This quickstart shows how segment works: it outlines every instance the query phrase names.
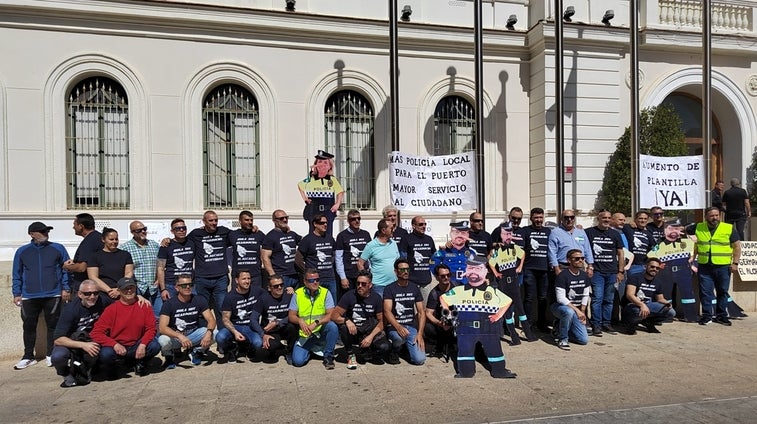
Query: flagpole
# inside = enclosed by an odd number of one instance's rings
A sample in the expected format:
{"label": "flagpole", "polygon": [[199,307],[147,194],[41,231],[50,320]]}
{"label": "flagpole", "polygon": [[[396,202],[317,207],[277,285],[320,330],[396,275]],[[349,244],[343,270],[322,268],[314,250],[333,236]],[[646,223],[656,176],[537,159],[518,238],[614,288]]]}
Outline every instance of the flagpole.
{"label": "flagpole", "polygon": [[640,147],[639,130],[640,126],[639,113],[639,68],[638,45],[639,36],[638,17],[639,12],[638,4],[638,0],[630,0],[630,59],[631,63],[630,78],[630,95],[631,103],[630,107],[631,115],[630,142],[631,170],[631,215],[640,209],[639,163]]}
{"label": "flagpole", "polygon": [[486,204],[484,199],[486,194],[484,173],[484,142],[483,121],[484,117],[483,100],[483,56],[482,47],[483,43],[482,30],[482,0],[475,0],[474,27],[474,57],[475,79],[475,110],[476,114],[475,125],[475,143],[478,211],[485,217]]}

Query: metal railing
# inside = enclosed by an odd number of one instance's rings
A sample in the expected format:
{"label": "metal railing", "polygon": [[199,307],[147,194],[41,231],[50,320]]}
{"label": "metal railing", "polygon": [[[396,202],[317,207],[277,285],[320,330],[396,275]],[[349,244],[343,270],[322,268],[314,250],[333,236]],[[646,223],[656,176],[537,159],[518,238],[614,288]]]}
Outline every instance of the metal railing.
{"label": "metal railing", "polygon": [[70,91],[66,105],[67,114],[66,135],[67,161],[66,165],[67,183],[67,208],[72,209],[129,209],[130,200],[129,145],[128,122],[128,103],[125,91],[117,82],[101,76],[84,79]]}
{"label": "metal railing", "polygon": [[334,94],[327,100],[324,113],[325,123],[325,143],[326,149],[334,154],[335,174],[344,190],[344,208],[369,209],[375,209],[375,182],[373,158],[374,154],[374,113],[371,105],[364,96],[354,90],[343,90]]}
{"label": "metal railing", "polygon": [[206,97],[203,108],[203,165],[204,203],[207,208],[260,208],[260,158],[259,117],[257,100],[248,90],[236,84],[227,84],[216,88]]}
{"label": "metal railing", "polygon": [[475,145],[474,141],[475,137],[475,110],[469,101],[462,97],[453,95],[444,97],[437,105],[434,114],[434,155],[447,155],[460,153],[474,150]]}

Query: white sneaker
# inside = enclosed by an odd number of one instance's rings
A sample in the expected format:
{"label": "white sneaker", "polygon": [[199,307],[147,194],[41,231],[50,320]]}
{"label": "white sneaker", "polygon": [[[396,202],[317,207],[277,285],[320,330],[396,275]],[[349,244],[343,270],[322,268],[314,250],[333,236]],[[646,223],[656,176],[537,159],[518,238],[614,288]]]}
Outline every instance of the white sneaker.
{"label": "white sneaker", "polygon": [[348,358],[347,364],[347,368],[352,370],[357,369],[358,365],[357,360],[356,362],[356,357],[354,354],[350,354]]}
{"label": "white sneaker", "polygon": [[46,356],[46,366],[48,367],[52,367],[53,365],[51,360],[51,356]]}
{"label": "white sneaker", "polygon": [[38,362],[34,359],[21,359],[14,367],[14,369],[19,370],[21,370],[33,365],[34,365]]}

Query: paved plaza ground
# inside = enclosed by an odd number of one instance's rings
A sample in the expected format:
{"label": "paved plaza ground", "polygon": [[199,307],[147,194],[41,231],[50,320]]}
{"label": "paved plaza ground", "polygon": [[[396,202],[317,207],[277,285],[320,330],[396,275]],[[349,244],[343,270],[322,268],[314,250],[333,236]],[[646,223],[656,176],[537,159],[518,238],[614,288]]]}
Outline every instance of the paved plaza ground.
{"label": "paved plaza ground", "polygon": [[508,367],[518,374],[517,380],[493,380],[479,363],[475,379],[455,379],[452,365],[431,357],[424,366],[398,365],[364,365],[349,371],[342,362],[332,371],[325,370],[318,360],[302,368],[292,368],[282,360],[275,364],[248,362],[232,364],[209,363],[194,367],[186,361],[174,370],[160,370],[156,362],[153,374],[65,389],[58,387],[62,380],[43,362],[21,371],[12,370],[18,358],[0,360],[1,423],[29,422],[148,423],[200,422],[333,423],[463,423],[530,421],[541,423],[679,422],[696,423],[749,423],[757,421],[757,317],[749,317],[726,327],[714,323],[706,327],[678,322],[661,326],[662,334],[612,335],[590,339],[589,346],[574,346],[571,352],[560,351],[546,335],[541,341],[505,348]]}

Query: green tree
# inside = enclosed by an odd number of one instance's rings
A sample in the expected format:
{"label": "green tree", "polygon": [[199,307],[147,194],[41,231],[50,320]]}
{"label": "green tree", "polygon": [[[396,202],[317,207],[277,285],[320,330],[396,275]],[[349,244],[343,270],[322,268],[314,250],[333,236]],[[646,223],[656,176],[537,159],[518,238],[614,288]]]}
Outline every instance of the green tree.
{"label": "green tree", "polygon": [[[639,138],[641,154],[664,157],[688,155],[687,148],[684,142],[685,135],[682,130],[682,121],[672,107],[665,105],[660,105],[642,110],[640,116],[640,131]],[[605,168],[603,184],[598,196],[595,206],[597,210],[606,209],[615,212],[631,213],[631,176],[630,127],[627,127],[623,135],[619,138],[615,151],[609,158]]]}

